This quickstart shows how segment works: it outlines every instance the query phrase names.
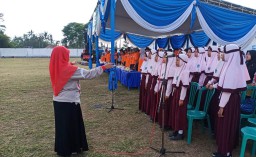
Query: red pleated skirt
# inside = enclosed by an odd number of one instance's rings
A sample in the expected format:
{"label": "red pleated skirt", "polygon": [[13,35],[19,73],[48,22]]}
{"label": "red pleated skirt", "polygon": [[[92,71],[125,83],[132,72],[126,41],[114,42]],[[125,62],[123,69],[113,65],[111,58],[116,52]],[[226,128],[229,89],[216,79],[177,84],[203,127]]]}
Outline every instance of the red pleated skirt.
{"label": "red pleated skirt", "polygon": [[153,79],[152,75],[149,75],[148,81],[146,87],[145,91],[143,95],[143,101],[142,108],[142,112],[145,112],[146,114],[147,103],[150,92],[151,82],[152,84],[152,77]]}
{"label": "red pleated skirt", "polygon": [[218,148],[218,152],[225,156],[228,152],[232,153],[232,150],[238,145],[239,139],[239,133],[240,113],[240,98],[241,100],[239,93],[232,93],[227,104],[224,108],[224,111],[223,116],[225,117],[219,118],[218,116],[217,122],[216,139]]}
{"label": "red pleated skirt", "polygon": [[219,108],[219,104],[220,100],[219,98],[220,94],[220,90],[216,89],[215,88],[215,92],[209,105],[209,108],[208,113],[210,117],[210,119],[211,125],[215,135],[216,135],[216,129],[217,125],[218,113],[217,115]]}
{"label": "red pleated skirt", "polygon": [[146,108],[146,114],[149,115],[150,115],[150,111],[153,107],[154,92],[154,88],[157,82],[157,76],[153,76],[151,83],[151,85],[148,91],[147,97]]}
{"label": "red pleated skirt", "polygon": [[141,83],[140,81],[140,86],[139,101],[139,110],[142,110],[143,102],[144,104],[143,99],[145,91],[145,84],[146,78],[146,74],[142,74]]}
{"label": "red pleated skirt", "polygon": [[173,93],[173,95],[171,99],[171,107],[170,105],[171,115],[170,114],[168,122],[169,124],[167,125],[170,125],[174,131],[182,130],[186,130],[187,128],[187,111],[188,95],[189,95],[187,92],[184,102],[185,103],[181,106],[179,106],[180,95],[182,87],[183,86],[179,86],[178,88],[176,87]]}

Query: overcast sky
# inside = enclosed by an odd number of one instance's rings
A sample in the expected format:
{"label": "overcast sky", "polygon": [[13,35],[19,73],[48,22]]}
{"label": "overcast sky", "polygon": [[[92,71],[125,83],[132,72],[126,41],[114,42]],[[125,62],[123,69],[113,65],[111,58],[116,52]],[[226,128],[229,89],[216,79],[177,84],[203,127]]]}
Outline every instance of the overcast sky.
{"label": "overcast sky", "polygon": [[[7,27],[5,33],[12,38],[15,36],[21,36],[31,30],[33,30],[36,34],[41,33],[45,31],[53,35],[53,40],[60,40],[63,38],[62,34],[62,30],[64,26],[71,22],[87,23],[91,16],[98,0],[44,0],[0,0],[0,13],[4,13],[4,20],[3,24]],[[227,1],[238,4],[255,9],[256,9],[256,0],[225,0]]]}

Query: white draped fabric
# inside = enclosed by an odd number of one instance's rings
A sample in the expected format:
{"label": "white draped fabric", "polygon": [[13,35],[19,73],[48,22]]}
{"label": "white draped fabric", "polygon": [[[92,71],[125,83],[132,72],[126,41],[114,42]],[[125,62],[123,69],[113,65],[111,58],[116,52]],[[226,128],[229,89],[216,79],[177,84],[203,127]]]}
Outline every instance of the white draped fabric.
{"label": "white draped fabric", "polygon": [[256,35],[256,25],[243,37],[236,41],[232,42],[230,42],[223,40],[216,35],[211,29],[208,25],[198,7],[196,7],[196,10],[199,21],[202,28],[209,38],[218,43],[221,45],[234,44],[236,44],[243,48],[247,47],[252,41]]}
{"label": "white draped fabric", "polygon": [[165,26],[156,26],[151,24],[146,21],[137,13],[129,2],[128,0],[121,0],[123,6],[126,11],[133,20],[142,27],[148,30],[156,32],[163,33],[170,32],[178,28],[179,27],[186,21],[190,14],[193,8],[194,4],[196,4],[196,1],[193,1],[189,7],[187,9],[177,20],[170,24]]}
{"label": "white draped fabric", "polygon": [[[141,31],[145,30],[149,32],[153,32],[163,34],[170,33],[173,31],[178,30],[182,27],[184,27],[184,23],[188,23],[186,21],[191,15],[193,8],[194,7],[195,7],[198,20],[201,27],[208,37],[212,40],[222,45],[232,44],[232,43],[236,44],[244,49],[245,48],[251,44],[253,40],[256,36],[256,25],[246,34],[241,38],[235,41],[231,42],[224,40],[214,32],[206,21],[202,13],[199,6],[196,6],[197,1],[195,0],[187,7],[181,15],[181,16],[171,23],[167,24],[163,26],[158,26],[147,21],[143,19],[142,15],[133,8],[132,3],[131,4],[129,0],[121,0],[115,2],[119,4],[119,8],[121,6],[120,5],[124,8],[126,12],[125,14],[120,11],[116,13],[118,17],[123,17],[123,14],[130,17],[131,21],[135,22],[134,23],[138,24],[139,28],[141,28]],[[91,34],[89,30],[89,36],[94,35],[95,35],[99,36],[102,22],[101,21],[105,14],[105,13],[109,11],[107,6],[109,2],[109,0],[105,0],[103,5],[98,6],[96,6],[101,8],[96,8],[96,9],[93,15],[92,21],[92,25],[91,29],[92,33]],[[137,26],[135,25],[131,25],[130,21],[129,29],[132,30],[138,30]],[[127,21],[118,20],[120,21],[116,21],[116,24],[121,23]],[[124,28],[124,33],[128,28]],[[184,29],[181,29],[181,31],[184,31]],[[179,32],[181,33],[185,33],[187,32]],[[122,18],[118,18],[117,19],[121,19]]]}

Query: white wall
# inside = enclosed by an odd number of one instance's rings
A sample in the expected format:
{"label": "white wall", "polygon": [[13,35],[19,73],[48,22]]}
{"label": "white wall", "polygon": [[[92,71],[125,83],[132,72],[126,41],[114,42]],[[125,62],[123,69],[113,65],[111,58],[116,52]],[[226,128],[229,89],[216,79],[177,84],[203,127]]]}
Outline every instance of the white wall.
{"label": "white wall", "polygon": [[[50,57],[52,50],[52,48],[0,48],[0,57]],[[69,49],[70,51],[70,56],[73,57],[80,57],[81,53],[82,53],[83,49]]]}

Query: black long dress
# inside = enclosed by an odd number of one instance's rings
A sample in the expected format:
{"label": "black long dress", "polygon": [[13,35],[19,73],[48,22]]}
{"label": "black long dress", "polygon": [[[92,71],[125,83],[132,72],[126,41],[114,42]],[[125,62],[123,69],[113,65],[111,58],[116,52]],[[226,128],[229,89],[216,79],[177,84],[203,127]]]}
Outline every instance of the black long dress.
{"label": "black long dress", "polygon": [[57,151],[57,155],[64,156],[69,156],[73,153],[79,153],[83,151],[89,151],[85,132],[81,109],[80,104],[78,103],[61,102],[53,101],[54,108],[55,122],[55,147],[54,149],[56,153]]}

